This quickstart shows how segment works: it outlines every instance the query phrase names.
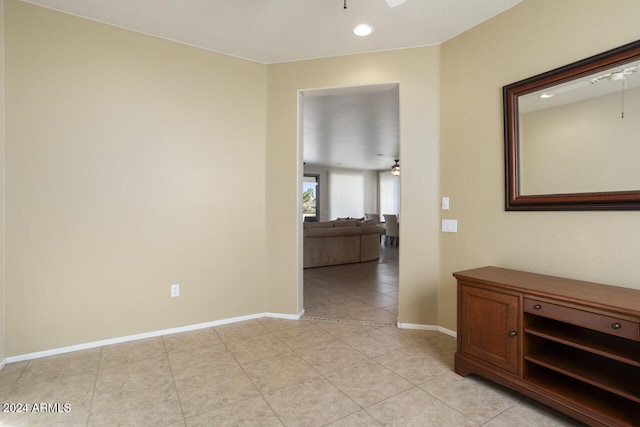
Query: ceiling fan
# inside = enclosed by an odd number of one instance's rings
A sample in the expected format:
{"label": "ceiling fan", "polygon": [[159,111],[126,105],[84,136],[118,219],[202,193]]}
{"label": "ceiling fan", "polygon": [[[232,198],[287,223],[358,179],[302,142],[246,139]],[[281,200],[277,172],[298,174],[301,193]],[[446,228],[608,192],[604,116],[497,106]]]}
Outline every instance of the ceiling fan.
{"label": "ceiling fan", "polygon": [[554,89],[546,91],[539,97],[544,98],[549,98],[562,93],[572,91],[584,87],[593,85],[602,81],[617,82],[621,82],[623,85],[623,89],[626,82],[626,77],[640,71],[640,64],[625,68],[613,71],[595,77],[583,79],[569,84],[562,85]]}
{"label": "ceiling fan", "polygon": [[[392,8],[393,8],[402,4],[407,0],[385,0],[389,7]],[[344,0],[344,9],[347,9],[347,0]]]}
{"label": "ceiling fan", "polygon": [[597,83],[602,80],[617,81],[622,81],[626,79],[626,76],[640,71],[640,65],[636,65],[630,67],[615,71],[593,78],[589,81],[593,84]]}

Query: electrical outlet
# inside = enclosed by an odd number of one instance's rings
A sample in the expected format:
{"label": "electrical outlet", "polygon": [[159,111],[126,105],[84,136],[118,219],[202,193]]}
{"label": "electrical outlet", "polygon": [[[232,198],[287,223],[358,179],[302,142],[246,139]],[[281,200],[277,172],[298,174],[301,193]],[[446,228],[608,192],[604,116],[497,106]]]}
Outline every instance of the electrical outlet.
{"label": "electrical outlet", "polygon": [[171,287],[171,297],[178,297],[180,294],[180,285],[178,284],[172,284]]}

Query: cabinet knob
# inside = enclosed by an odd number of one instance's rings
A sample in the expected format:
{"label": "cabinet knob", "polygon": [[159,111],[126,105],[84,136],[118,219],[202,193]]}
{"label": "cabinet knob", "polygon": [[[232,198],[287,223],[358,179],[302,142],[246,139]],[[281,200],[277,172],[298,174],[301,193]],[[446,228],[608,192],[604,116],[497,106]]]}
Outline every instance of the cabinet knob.
{"label": "cabinet knob", "polygon": [[517,332],[515,331],[510,331],[509,334],[510,337],[515,337],[517,334]]}
{"label": "cabinet knob", "polygon": [[611,325],[612,329],[619,329],[621,328],[621,324],[616,322]]}
{"label": "cabinet knob", "polygon": [[537,310],[541,309],[541,305],[540,304],[536,304],[532,307],[536,310]]}

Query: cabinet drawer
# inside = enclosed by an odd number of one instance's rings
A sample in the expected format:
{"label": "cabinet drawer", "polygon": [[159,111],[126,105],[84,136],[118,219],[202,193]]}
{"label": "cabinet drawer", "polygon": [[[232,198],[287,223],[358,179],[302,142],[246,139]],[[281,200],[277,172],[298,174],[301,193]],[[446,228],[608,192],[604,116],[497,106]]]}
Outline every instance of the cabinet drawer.
{"label": "cabinet drawer", "polygon": [[639,324],[637,323],[574,308],[528,298],[524,298],[524,312],[561,321],[613,335],[624,338],[631,339],[636,341],[640,340],[639,333]]}

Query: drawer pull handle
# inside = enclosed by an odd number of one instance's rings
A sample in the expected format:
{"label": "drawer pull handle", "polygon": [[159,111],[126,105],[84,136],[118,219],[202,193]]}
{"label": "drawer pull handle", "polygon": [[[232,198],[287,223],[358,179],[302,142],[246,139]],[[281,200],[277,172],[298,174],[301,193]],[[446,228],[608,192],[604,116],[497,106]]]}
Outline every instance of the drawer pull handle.
{"label": "drawer pull handle", "polygon": [[532,307],[536,310],[537,310],[541,309],[541,305],[540,304],[536,304]]}
{"label": "drawer pull handle", "polygon": [[616,322],[611,325],[612,329],[616,329],[616,330],[621,328],[621,324]]}
{"label": "drawer pull handle", "polygon": [[515,331],[510,331],[509,334],[510,337],[515,337],[517,334],[517,332]]}

